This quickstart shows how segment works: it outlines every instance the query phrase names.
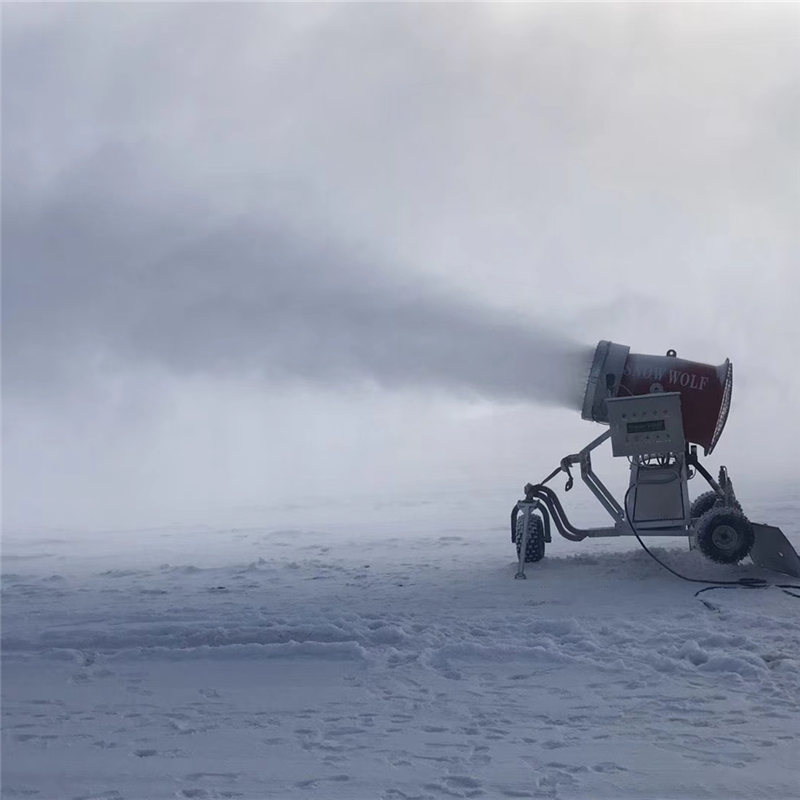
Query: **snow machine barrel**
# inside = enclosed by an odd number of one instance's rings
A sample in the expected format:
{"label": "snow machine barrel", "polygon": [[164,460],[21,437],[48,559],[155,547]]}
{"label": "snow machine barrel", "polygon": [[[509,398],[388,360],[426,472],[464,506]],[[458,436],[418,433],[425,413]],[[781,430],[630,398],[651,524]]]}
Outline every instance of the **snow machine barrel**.
{"label": "snow machine barrel", "polygon": [[672,349],[664,356],[635,354],[626,346],[603,340],[597,345],[588,380],[582,411],[583,419],[608,423],[608,412],[605,401],[609,398],[643,395],[658,392],[678,392],[681,396],[681,407],[686,441],[703,446],[706,456],[712,452],[723,430],[730,407],[732,387],[732,364],[728,359],[719,367],[678,358]]}

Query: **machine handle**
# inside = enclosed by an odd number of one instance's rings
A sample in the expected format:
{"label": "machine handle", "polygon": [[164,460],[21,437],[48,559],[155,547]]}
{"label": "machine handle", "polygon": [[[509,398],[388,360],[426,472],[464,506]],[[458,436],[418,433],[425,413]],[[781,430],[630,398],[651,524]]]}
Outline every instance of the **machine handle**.
{"label": "machine handle", "polygon": [[574,480],[570,468],[570,464],[575,463],[572,459],[572,456],[568,456],[561,460],[561,469],[568,475],[568,479],[565,485],[565,492],[569,491],[573,488]]}

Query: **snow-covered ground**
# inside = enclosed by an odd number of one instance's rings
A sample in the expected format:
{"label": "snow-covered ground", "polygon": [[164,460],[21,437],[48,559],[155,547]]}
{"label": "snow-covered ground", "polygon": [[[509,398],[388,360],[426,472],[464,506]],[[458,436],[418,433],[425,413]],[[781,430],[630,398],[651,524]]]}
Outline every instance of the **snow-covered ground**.
{"label": "snow-covered ground", "polygon": [[[459,797],[642,798],[792,798],[800,795],[800,604],[777,589],[713,591],[694,598],[695,587],[666,574],[631,540],[572,543],[557,539],[526,581],[513,581],[515,566],[505,520],[513,497],[452,493],[400,502],[322,503],[238,512],[242,524],[99,532],[6,531],[3,556],[3,797],[139,799],[174,798],[436,798]],[[764,575],[748,562],[736,568],[718,567],[687,551],[684,540],[661,540],[658,552],[683,571],[704,576]],[[800,550],[800,496],[789,491],[748,510],[752,518],[780,525]],[[600,510],[578,512],[603,522]]]}

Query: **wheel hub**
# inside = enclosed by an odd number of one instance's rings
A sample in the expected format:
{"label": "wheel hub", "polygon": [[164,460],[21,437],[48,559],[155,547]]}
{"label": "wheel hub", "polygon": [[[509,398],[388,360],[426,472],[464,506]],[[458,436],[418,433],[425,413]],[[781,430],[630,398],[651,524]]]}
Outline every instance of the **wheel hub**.
{"label": "wheel hub", "polygon": [[728,552],[732,552],[737,548],[739,541],[739,536],[736,530],[730,525],[723,524],[717,526],[713,531],[711,537],[712,543],[720,550]]}

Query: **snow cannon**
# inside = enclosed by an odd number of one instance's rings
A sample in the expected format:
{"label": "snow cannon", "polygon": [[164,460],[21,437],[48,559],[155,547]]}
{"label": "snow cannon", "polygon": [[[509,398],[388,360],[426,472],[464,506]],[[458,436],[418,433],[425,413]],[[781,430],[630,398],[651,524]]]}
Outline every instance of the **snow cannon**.
{"label": "snow cannon", "polygon": [[[614,536],[672,536],[687,537],[690,549],[698,549],[711,561],[734,565],[749,556],[756,565],[800,578],[800,557],[779,528],[749,520],[738,500],[726,467],[721,466],[716,480],[700,461],[697,449],[700,445],[707,457],[715,448],[725,427],[731,405],[733,368],[728,358],[719,366],[681,359],[672,348],[663,356],[631,353],[629,347],[608,341],[599,341],[593,357],[582,407],[582,418],[607,426],[607,430],[578,452],[567,455],[543,482],[524,486],[524,496],[511,511],[511,538],[518,556],[517,578],[525,578],[525,565],[542,559],[553,527],[567,540]],[[612,519],[609,525],[580,529],[570,522],[556,492],[546,484],[562,471],[567,475],[565,491],[573,489],[572,467],[578,467],[582,480]],[[626,458],[629,463],[629,484],[622,503],[615,498],[592,469],[591,453],[610,438],[613,456]],[[688,483],[699,474],[710,487],[690,500]]]}

